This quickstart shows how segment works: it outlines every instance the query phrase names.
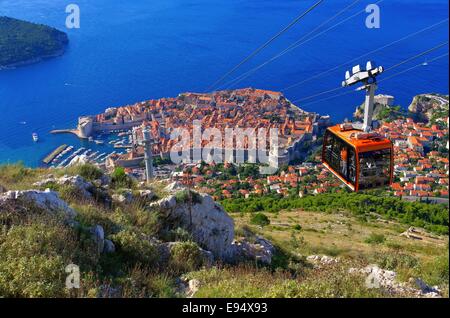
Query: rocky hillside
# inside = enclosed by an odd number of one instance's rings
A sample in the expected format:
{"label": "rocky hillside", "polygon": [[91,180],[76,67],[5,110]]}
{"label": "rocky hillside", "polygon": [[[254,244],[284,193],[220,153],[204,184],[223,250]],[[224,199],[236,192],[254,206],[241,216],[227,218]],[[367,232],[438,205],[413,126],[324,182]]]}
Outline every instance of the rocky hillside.
{"label": "rocky hillside", "polygon": [[436,121],[449,116],[449,97],[444,95],[434,94],[422,94],[414,97],[411,103],[408,108],[409,111],[417,117],[417,119],[432,123],[435,123]]}
{"label": "rocky hillside", "polygon": [[[17,165],[0,167],[0,297],[191,297],[195,296],[214,297],[369,297],[388,296],[439,297],[448,295],[448,287],[439,280],[429,280],[437,286],[433,287],[417,275],[423,272],[411,270],[405,282],[397,279],[397,273],[384,263],[376,265],[353,256],[345,257],[328,256],[309,250],[299,249],[272,235],[277,227],[268,224],[254,225],[239,214],[230,215],[208,195],[190,192],[178,183],[158,182],[148,186],[129,178],[121,169],[108,176],[93,166],[81,165],[61,170],[36,170]],[[66,289],[67,267],[79,266],[80,286],[74,289]],[[367,285],[367,277],[375,275],[377,289]],[[302,226],[298,224],[292,227],[292,235],[296,237]],[[448,261],[446,275],[448,283]],[[297,242],[297,247],[305,243]]]}
{"label": "rocky hillside", "polygon": [[[0,295],[8,297],[44,297],[87,296],[106,297],[115,296],[126,297],[177,296],[184,295],[184,285],[179,278],[183,273],[211,266],[217,262],[232,264],[258,259],[262,264],[270,264],[274,248],[268,241],[258,238],[252,242],[234,240],[234,221],[209,195],[191,193],[178,184],[154,185],[158,190],[140,185],[125,175],[106,176],[97,168],[90,166],[73,167],[70,171],[56,171],[52,174],[43,175],[39,172],[18,166],[0,168],[0,181],[5,180],[0,199]],[[65,289],[64,268],[70,264],[78,265],[82,273],[82,288],[71,292]],[[18,180],[37,180],[28,185],[29,189],[10,190]],[[158,284],[166,284],[160,291]]]}

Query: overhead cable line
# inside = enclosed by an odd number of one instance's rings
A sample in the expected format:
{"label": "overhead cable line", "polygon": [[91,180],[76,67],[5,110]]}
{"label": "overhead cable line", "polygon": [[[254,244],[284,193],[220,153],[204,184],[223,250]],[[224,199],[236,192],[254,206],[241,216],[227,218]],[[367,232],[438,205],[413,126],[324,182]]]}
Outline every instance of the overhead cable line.
{"label": "overhead cable line", "polygon": [[215,87],[223,81],[227,77],[235,71],[241,66],[247,62],[268,46],[275,40],[291,28],[301,20],[305,16],[313,10],[320,4],[324,1],[320,0],[297,17],[288,25],[272,37],[261,46],[259,47],[229,71],[221,77],[213,84],[212,84],[208,90],[209,91]]}
{"label": "overhead cable line", "polygon": [[[414,69],[418,67],[423,66],[423,63],[421,63],[414,66],[401,71],[390,76],[382,79],[378,82],[381,82],[392,78],[397,76]],[[428,63],[432,63],[432,62],[442,58],[449,55],[448,51],[447,53],[441,55],[434,58],[430,60],[428,60]]]}
{"label": "overhead cable line", "polygon": [[[386,69],[385,72],[388,70],[392,70],[406,63],[437,50],[442,47],[448,44],[450,42],[446,41],[430,49],[424,51],[420,53],[406,59],[405,59],[398,63]],[[316,97],[336,91],[343,89],[344,87],[340,86],[332,89],[317,93],[313,95],[293,101],[293,103],[296,103],[311,99],[315,97]],[[378,81],[380,82],[385,79],[382,79]]]}
{"label": "overhead cable line", "polygon": [[[324,98],[304,104],[301,106],[304,107],[313,104],[343,96],[354,92],[354,90],[350,90],[350,91]],[[402,71],[396,73],[388,77],[379,80],[378,83],[385,81],[402,74],[412,70],[421,66],[423,66],[423,63],[420,63]],[[427,61],[429,62],[427,63],[431,63],[444,57],[449,55],[449,53],[446,53]],[[297,101],[295,101],[291,103],[295,103]]]}
{"label": "overhead cable line", "polygon": [[[266,65],[279,58],[286,54],[292,50],[300,46],[309,41],[304,41],[307,37],[313,34],[325,25],[332,21],[337,17],[347,11],[356,4],[362,0],[355,0],[355,1],[327,20],[292,44],[281,52],[271,58],[258,66],[242,74],[236,78],[227,82],[223,85],[217,88],[223,87],[228,88],[232,85],[236,85],[237,84],[260,69]],[[358,14],[365,12],[363,11],[359,12]],[[325,31],[329,31],[331,28],[330,28]],[[355,15],[349,18],[353,18]],[[347,18],[344,22],[348,20]],[[337,23],[334,27],[338,25]],[[384,1],[380,0],[379,2]],[[319,34],[323,34],[323,32]]]}
{"label": "overhead cable line", "polygon": [[418,58],[434,51],[448,44],[449,42],[447,41],[443,43],[442,43],[437,46],[423,52],[405,60],[395,65],[384,70],[384,72],[389,71],[398,67],[410,61]]}
{"label": "overhead cable line", "polygon": [[449,19],[447,18],[436,23],[432,25],[417,31],[403,37],[390,43],[373,50],[355,58],[351,60],[336,66],[332,68],[303,80],[280,90],[283,92],[300,85],[310,81],[310,80],[318,78],[340,68],[341,68],[351,63],[359,60],[365,57],[389,47],[414,36],[434,28],[439,25],[444,24],[442,23],[448,22]]}

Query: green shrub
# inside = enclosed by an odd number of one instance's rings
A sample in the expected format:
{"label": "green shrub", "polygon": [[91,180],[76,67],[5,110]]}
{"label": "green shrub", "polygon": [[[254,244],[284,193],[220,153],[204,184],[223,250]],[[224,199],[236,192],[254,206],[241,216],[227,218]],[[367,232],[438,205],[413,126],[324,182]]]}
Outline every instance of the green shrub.
{"label": "green shrub", "polygon": [[358,297],[378,297],[383,296],[383,290],[379,289],[368,289],[365,284],[364,279],[361,277],[348,274],[348,268],[336,265],[318,270],[310,270],[306,278],[294,278],[290,273],[283,271],[277,271],[273,272],[263,268],[257,268],[242,266],[234,267],[204,269],[185,275],[189,279],[196,279],[200,280],[200,288],[195,296],[201,298],[205,297],[230,298],[316,298],[321,297],[325,298]]}
{"label": "green shrub", "polygon": [[405,269],[413,269],[419,264],[418,259],[413,256],[399,252],[391,253],[386,252],[382,253],[374,253],[369,259],[370,261],[375,263],[384,269],[391,270],[398,270],[402,268]]}
{"label": "green shrub", "polygon": [[295,224],[293,227],[293,229],[297,231],[301,231],[302,227],[300,224]]}
{"label": "green shrub", "polygon": [[111,183],[112,187],[117,189],[120,188],[131,188],[134,186],[134,182],[126,173],[124,168],[122,167],[116,167],[114,171],[111,176]]}
{"label": "green shrub", "polygon": [[135,266],[125,274],[125,277],[121,278],[119,281],[122,286],[122,297],[131,298],[139,298],[147,297],[156,298],[172,298],[177,296],[175,280],[164,273],[158,273],[150,271],[149,269],[141,266]]}
{"label": "green shrub", "polygon": [[183,190],[178,192],[175,194],[176,201],[181,204],[184,203],[188,203],[191,199],[193,204],[200,204],[202,203],[202,199],[200,195],[196,192],[187,190]]}
{"label": "green shrub", "polygon": [[185,242],[192,241],[192,234],[190,233],[186,230],[182,228],[178,227],[175,229],[170,231],[169,235],[170,237],[169,241],[180,241]]}
{"label": "green shrub", "polygon": [[170,266],[176,271],[181,273],[188,272],[196,270],[202,266],[205,261],[199,247],[196,243],[190,241],[188,242],[183,242],[175,244],[171,249]]}
{"label": "green shrub", "polygon": [[448,252],[444,255],[439,256],[432,260],[425,263],[420,267],[419,272],[419,276],[424,279],[425,282],[430,285],[436,285],[446,287],[448,293],[449,275],[449,256]]}
{"label": "green shrub", "polygon": [[48,225],[35,222],[30,225],[17,225],[1,232],[0,247],[0,295],[8,297],[66,297],[65,282],[65,267],[71,263],[78,264],[85,270],[96,263],[96,257],[90,248],[86,248],[78,243],[76,235],[72,230],[61,225],[55,224]]}
{"label": "green shrub", "polygon": [[261,213],[257,213],[252,216],[250,221],[251,221],[252,224],[263,226],[266,226],[270,224],[270,220],[265,214]]}
{"label": "green shrub", "polygon": [[141,263],[145,265],[149,265],[154,264],[158,261],[159,256],[156,248],[147,238],[132,231],[128,230],[124,230],[110,237],[117,246],[119,250],[125,257],[128,263]]}
{"label": "green shrub", "polygon": [[356,216],[363,222],[367,222],[367,216],[374,213],[389,219],[395,219],[404,224],[409,224],[415,226],[423,227],[428,230],[440,234],[448,234],[449,219],[448,208],[445,204],[431,204],[416,202],[409,202],[393,197],[360,193],[351,193],[341,192],[337,193],[320,194],[316,196],[292,197],[282,197],[277,194],[271,194],[260,197],[251,197],[247,199],[239,198],[224,199],[221,203],[227,212],[257,212],[261,211],[276,212],[283,210],[296,209],[302,209],[308,211],[328,212],[345,211],[350,212]]}
{"label": "green shrub", "polygon": [[87,180],[92,181],[96,180],[102,177],[103,176],[103,172],[97,167],[91,164],[85,164],[77,166],[76,165],[77,174],[78,174]]}
{"label": "green shrub", "polygon": [[380,244],[384,243],[386,239],[384,235],[382,234],[371,233],[364,241],[365,243],[372,244]]}

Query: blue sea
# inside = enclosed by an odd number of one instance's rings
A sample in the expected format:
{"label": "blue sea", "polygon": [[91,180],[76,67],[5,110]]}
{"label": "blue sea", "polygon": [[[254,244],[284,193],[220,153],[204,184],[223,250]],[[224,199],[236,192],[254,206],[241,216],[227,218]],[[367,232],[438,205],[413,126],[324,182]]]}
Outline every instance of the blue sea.
{"label": "blue sea", "polygon": [[[38,166],[44,156],[62,143],[81,147],[82,142],[72,135],[50,135],[51,129],[75,127],[79,115],[99,113],[108,107],[129,104],[142,100],[173,96],[186,91],[204,92],[219,78],[316,1],[312,0],[151,0],[0,0],[0,14],[52,26],[69,33],[70,43],[64,56],[11,70],[0,71],[0,163],[23,161],[28,166]],[[376,0],[358,2],[341,16],[321,28],[322,34],[307,42],[257,71],[233,88],[249,86],[273,90],[280,90],[337,66],[343,65],[325,76],[317,77],[284,92],[287,97],[306,110],[331,115],[335,122],[350,117],[356,106],[363,101],[363,93],[357,92],[335,97],[346,90],[306,98],[339,86],[347,69],[358,63],[364,64],[368,58],[387,68],[448,40],[448,22],[351,63],[346,62],[448,18],[448,0],[386,0],[379,2],[381,24],[379,29],[369,29],[364,25],[368,13],[356,14]],[[397,104],[407,107],[415,94],[430,92],[449,93],[448,56],[381,82],[377,93],[394,94]],[[261,64],[313,30],[355,0],[325,0],[322,4],[267,48],[231,75],[227,81]],[[80,6],[81,14],[81,29],[65,29],[66,6],[73,2]],[[380,79],[433,59],[449,51],[447,46],[428,55],[407,63],[382,75]],[[41,137],[38,143],[33,142],[31,136],[34,131]],[[92,148],[107,147],[88,144]],[[337,23],[336,27],[326,30]]]}

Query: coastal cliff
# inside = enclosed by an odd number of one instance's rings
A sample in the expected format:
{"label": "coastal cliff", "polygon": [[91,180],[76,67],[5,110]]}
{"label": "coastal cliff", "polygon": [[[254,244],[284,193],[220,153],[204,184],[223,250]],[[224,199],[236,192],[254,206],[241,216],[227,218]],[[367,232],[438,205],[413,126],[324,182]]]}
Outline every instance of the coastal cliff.
{"label": "coastal cliff", "polygon": [[436,120],[448,117],[449,107],[449,96],[436,94],[421,94],[414,97],[408,109],[417,119],[422,121],[434,123]]}
{"label": "coastal cliff", "polygon": [[12,68],[24,65],[38,62],[47,58],[55,57],[63,54],[66,46],[69,41],[66,33],[45,25],[37,24],[7,17],[0,17],[0,69]]}

